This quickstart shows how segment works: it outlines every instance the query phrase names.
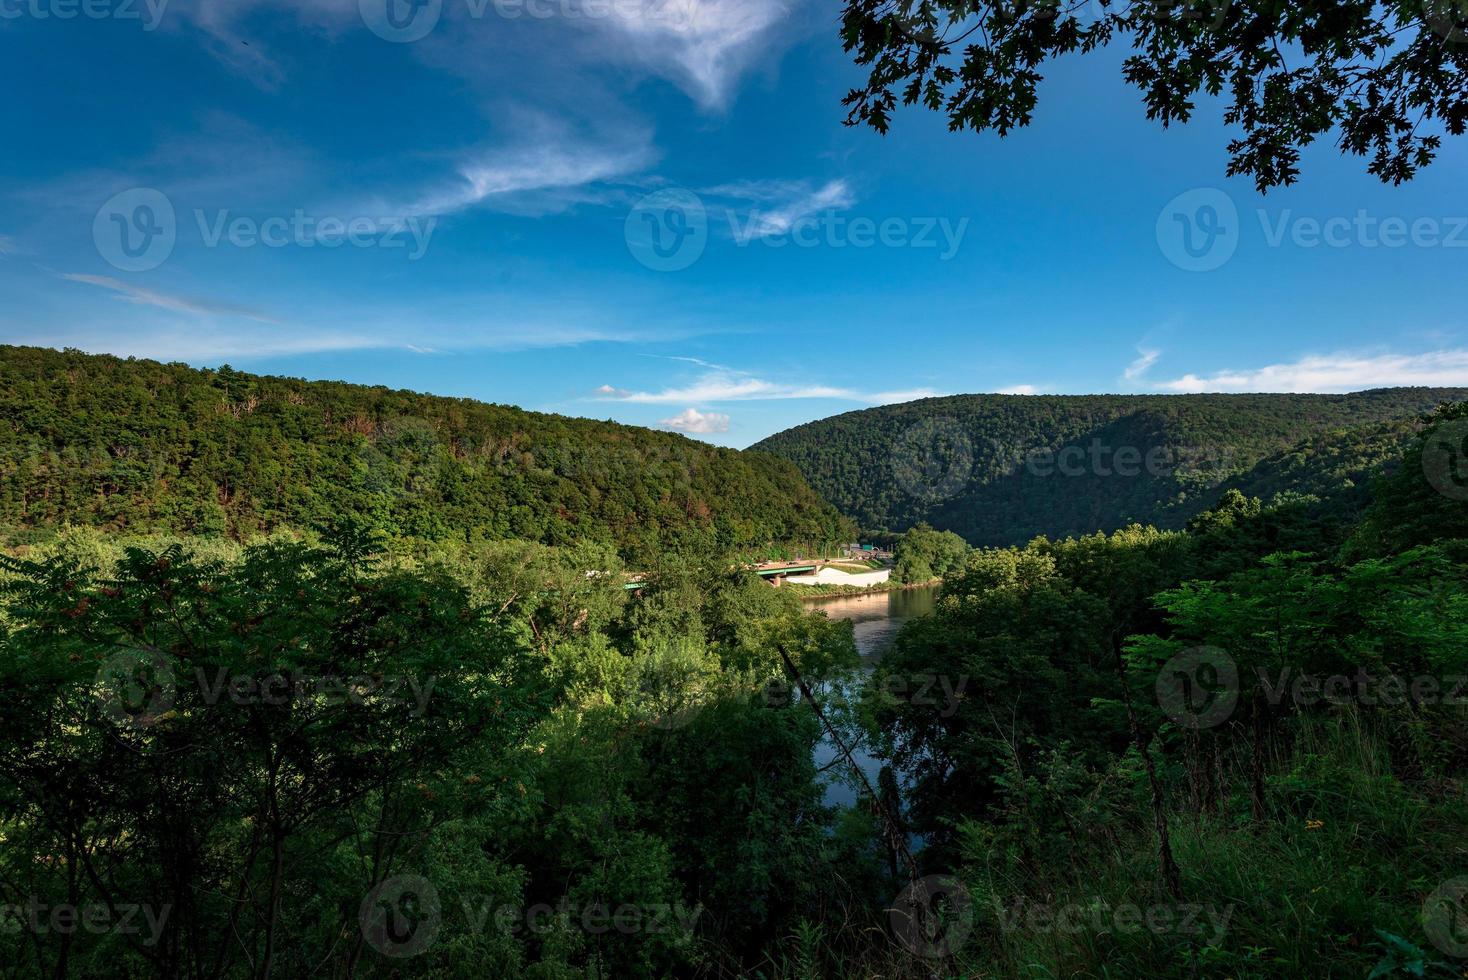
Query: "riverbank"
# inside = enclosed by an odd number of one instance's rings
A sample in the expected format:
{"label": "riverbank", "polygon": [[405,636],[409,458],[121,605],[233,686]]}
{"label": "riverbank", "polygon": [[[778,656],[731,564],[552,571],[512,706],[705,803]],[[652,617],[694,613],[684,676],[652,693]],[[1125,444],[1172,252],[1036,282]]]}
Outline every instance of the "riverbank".
{"label": "riverbank", "polygon": [[883,583],[867,586],[832,584],[808,585],[786,583],[785,588],[798,589],[802,600],[814,600],[904,591],[929,588],[940,586],[943,582],[939,577],[919,583],[900,583],[888,581]]}

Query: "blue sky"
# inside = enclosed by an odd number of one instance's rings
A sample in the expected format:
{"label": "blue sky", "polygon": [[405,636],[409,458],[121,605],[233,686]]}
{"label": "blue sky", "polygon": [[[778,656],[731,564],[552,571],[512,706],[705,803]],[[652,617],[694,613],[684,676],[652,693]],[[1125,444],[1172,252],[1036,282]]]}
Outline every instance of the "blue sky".
{"label": "blue sky", "polygon": [[415,19],[385,20],[382,0],[89,0],[0,0],[0,233],[0,340],[394,386],[671,429],[737,447],[804,420],[934,393],[1344,390],[1396,384],[1468,384],[1468,187],[1464,144],[1449,141],[1437,163],[1404,188],[1385,187],[1326,143],[1307,152],[1301,184],[1260,197],[1246,179],[1225,179],[1227,129],[1209,104],[1188,127],[1157,128],[1119,78],[1120,51],[1064,59],[1050,70],[1033,127],[1007,137],[948,133],[942,118],[907,109],[888,137],[842,125],[841,96],[860,76],[839,47],[837,4],[768,0],[431,0]]}

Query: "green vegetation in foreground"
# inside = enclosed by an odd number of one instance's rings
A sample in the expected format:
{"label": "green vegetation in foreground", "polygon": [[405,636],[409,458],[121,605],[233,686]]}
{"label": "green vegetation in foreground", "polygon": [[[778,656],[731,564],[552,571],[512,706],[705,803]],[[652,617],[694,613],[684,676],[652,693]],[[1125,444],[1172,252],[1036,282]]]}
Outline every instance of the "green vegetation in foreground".
{"label": "green vegetation in foreground", "polygon": [[711,535],[721,547],[759,549],[772,542],[803,542],[808,549],[852,538],[853,528],[811,490],[794,466],[776,457],[715,447],[677,435],[612,423],[527,412],[516,408],[335,382],[314,382],[46,349],[0,346],[0,537],[11,544],[39,540],[68,522],[123,533],[163,532],[248,539],[281,528],[307,528],[348,518],[397,536],[464,543],[518,539],[561,545],[592,541],[610,544],[631,559],[651,557],[687,535]]}
{"label": "green vegetation in foreground", "polygon": [[1040,534],[1065,535],[1115,530],[1134,522],[1179,530],[1233,487],[1266,500],[1285,487],[1323,497],[1340,509],[1361,505],[1373,466],[1397,457],[1415,434],[1417,419],[1443,402],[1468,398],[1468,389],[1381,389],[1346,395],[1029,396],[967,395],[930,399],[846,413],[779,432],[753,447],[792,460],[823,496],[870,531],[902,531],[924,522],[959,534],[975,545],[1018,545]]}
{"label": "green vegetation in foreground", "polygon": [[[1267,504],[1234,490],[1180,531],[1145,527],[973,552],[946,533],[917,527],[897,543],[897,564],[945,577],[935,613],[910,621],[871,677],[859,673],[851,627],[740,571],[714,531],[694,531],[643,567],[650,585],[629,598],[615,545],[403,539],[349,521],[319,534],[279,530],[261,541],[134,539],[74,526],[3,561],[0,583],[0,879],[0,958],[17,976],[134,977],[933,977],[1446,977],[1462,973],[1461,926],[1437,897],[1468,869],[1468,705],[1443,697],[1380,698],[1363,678],[1436,678],[1443,696],[1468,672],[1468,506],[1428,485],[1461,448],[1468,408],[1443,409],[1393,473],[1378,480],[1362,515],[1347,522],[1313,495],[1284,491]],[[876,808],[831,809],[813,759],[822,729],[782,663],[786,652],[843,736],[886,763],[874,783],[899,837],[924,840],[915,871],[963,902],[937,902],[931,937],[892,920],[912,879]],[[1350,678],[1334,700],[1266,696],[1282,675]],[[136,928],[50,929],[57,908],[108,921],[137,906]]]}

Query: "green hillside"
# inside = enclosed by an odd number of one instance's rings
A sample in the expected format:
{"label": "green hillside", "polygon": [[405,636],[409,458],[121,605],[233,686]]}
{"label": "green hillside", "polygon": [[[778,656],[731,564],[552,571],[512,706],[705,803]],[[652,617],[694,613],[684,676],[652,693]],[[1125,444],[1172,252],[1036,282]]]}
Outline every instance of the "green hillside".
{"label": "green hillside", "polygon": [[1120,528],[1134,521],[1179,529],[1231,487],[1267,497],[1286,489],[1325,495],[1362,482],[1374,465],[1393,457],[1422,414],[1444,402],[1468,399],[1468,389],[1380,389],[1345,395],[1033,396],[969,395],[931,399],[843,414],[778,433],[753,447],[792,460],[824,497],[867,529],[901,531],[921,521],[960,533],[974,544],[1017,544],[1039,535],[1060,536]]}
{"label": "green hillside", "polygon": [[614,543],[628,554],[646,554],[686,531],[706,532],[727,548],[776,541],[828,541],[849,536],[849,524],[815,494],[791,463],[771,456],[713,447],[675,434],[457,399],[333,382],[314,382],[38,348],[0,346],[0,533],[17,542],[67,522],[121,531],[166,531],[246,537],[282,526],[310,526],[352,515],[396,535],[467,541],[517,538],[559,544],[588,539]]}

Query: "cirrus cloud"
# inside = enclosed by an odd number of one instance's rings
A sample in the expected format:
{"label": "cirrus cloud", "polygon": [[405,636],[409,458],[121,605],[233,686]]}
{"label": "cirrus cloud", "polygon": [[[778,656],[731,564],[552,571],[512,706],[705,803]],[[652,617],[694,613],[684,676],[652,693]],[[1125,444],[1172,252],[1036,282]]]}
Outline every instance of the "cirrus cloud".
{"label": "cirrus cloud", "polygon": [[152,306],[180,313],[203,315],[237,316],[263,323],[276,323],[274,319],[261,312],[239,304],[210,300],[190,298],[164,293],[130,284],[112,277],[83,274],[67,273],[59,277],[65,280],[94,286],[113,291],[120,300],[140,305]]}
{"label": "cirrus cloud", "polygon": [[1128,381],[1136,381],[1145,375],[1161,356],[1161,351],[1152,349],[1138,348],[1139,356],[1128,365],[1124,372],[1124,378]]}

